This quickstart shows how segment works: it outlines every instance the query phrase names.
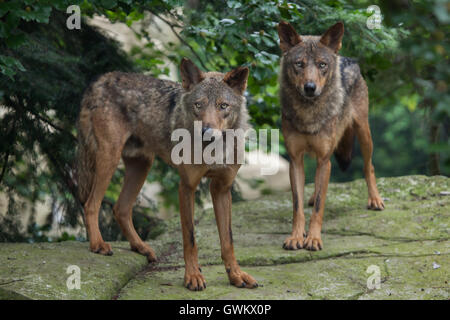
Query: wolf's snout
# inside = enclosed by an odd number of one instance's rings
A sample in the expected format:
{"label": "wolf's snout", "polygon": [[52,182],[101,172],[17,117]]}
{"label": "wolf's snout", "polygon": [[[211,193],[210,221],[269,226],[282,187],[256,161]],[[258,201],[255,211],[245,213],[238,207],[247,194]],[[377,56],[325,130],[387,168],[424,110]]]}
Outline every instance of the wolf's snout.
{"label": "wolf's snout", "polygon": [[214,141],[216,137],[214,137],[218,134],[215,131],[218,129],[214,129],[212,128],[208,125],[202,127],[202,135],[203,139],[206,139],[206,141]]}
{"label": "wolf's snout", "polygon": [[203,135],[207,132],[209,131],[207,130],[212,130],[211,127],[207,126],[203,126],[202,129],[202,135]]}
{"label": "wolf's snout", "polygon": [[309,96],[313,96],[316,90],[316,86],[315,83],[311,82],[306,82],[304,86],[304,90],[305,94]]}

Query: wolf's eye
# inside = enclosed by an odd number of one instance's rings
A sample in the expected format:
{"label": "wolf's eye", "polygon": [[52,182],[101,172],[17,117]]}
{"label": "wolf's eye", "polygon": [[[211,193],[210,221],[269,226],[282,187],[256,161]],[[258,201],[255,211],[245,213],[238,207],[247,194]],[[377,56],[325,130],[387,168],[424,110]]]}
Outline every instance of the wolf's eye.
{"label": "wolf's eye", "polygon": [[298,61],[295,63],[297,67],[302,68],[303,68],[305,64],[304,63],[303,61]]}
{"label": "wolf's eye", "polygon": [[194,103],[194,108],[198,110],[198,109],[202,108],[201,107],[200,103]]}
{"label": "wolf's eye", "polygon": [[323,69],[328,65],[326,63],[322,62],[319,63],[319,68],[322,69]]}
{"label": "wolf's eye", "polygon": [[225,103],[221,103],[219,106],[221,110],[226,110],[229,106],[229,105]]}

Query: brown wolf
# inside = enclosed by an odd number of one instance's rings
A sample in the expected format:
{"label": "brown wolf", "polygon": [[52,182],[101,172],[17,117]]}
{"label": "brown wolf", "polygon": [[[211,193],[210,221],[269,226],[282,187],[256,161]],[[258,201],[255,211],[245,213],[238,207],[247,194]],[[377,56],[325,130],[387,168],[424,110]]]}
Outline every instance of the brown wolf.
{"label": "brown wolf", "polygon": [[[384,204],[377,189],[374,168],[371,161],[373,147],[368,119],[368,90],[357,63],[351,59],[338,55],[345,28],[341,22],[336,23],[321,36],[299,36],[290,23],[280,22],[278,28],[282,53],[280,80],[280,93],[282,112],[282,130],[290,159],[290,178],[293,197],[293,226],[291,236],[284,241],[283,248],[291,250],[305,248],[312,250],[322,250],[321,230],[325,201],[331,167],[330,157],[334,153],[341,169],[345,170],[351,162],[353,144],[355,134],[359,141],[364,160],[364,172],[369,194],[368,209],[383,210]],[[315,178],[315,191],[308,203],[314,206],[310,221],[308,234],[305,233],[305,220],[303,206],[305,176],[303,159],[305,153],[310,153],[318,160]]]}
{"label": "brown wolf", "polygon": [[98,224],[98,214],[102,199],[121,158],[125,166],[124,185],[114,209],[114,215],[123,233],[130,243],[131,249],[147,257],[149,262],[156,260],[155,253],[151,247],[140,239],[132,223],[132,207],[152,165],[155,155],[178,169],[180,175],[179,198],[185,265],[184,285],[191,290],[202,290],[207,287],[198,262],[196,241],[194,235],[194,193],[202,177],[211,177],[210,189],[221,243],[221,254],[231,284],[240,287],[253,288],[258,286],[255,279],[240,269],[234,254],[231,226],[231,186],[239,168],[238,164],[225,165],[185,164],[175,165],[171,159],[171,132],[177,128],[185,128],[192,131],[194,121],[201,120],[204,130],[209,128],[219,130],[245,128],[249,119],[243,94],[246,88],[249,69],[242,66],[225,74],[214,72],[203,72],[187,59],[183,59],[180,66],[182,85],[171,81],[161,80],[138,74],[114,72],[103,75],[87,90],[83,98],[78,126],[79,142],[78,176],[80,200],[84,203],[85,221],[92,252],[108,255],[112,255],[111,246],[102,239]]}

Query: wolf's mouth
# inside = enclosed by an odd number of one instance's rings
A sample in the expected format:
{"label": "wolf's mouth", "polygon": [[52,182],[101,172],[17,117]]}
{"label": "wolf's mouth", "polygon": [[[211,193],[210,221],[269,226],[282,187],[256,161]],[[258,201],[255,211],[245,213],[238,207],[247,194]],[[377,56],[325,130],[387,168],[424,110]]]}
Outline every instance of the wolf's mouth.
{"label": "wolf's mouth", "polygon": [[300,95],[308,100],[314,100],[314,99],[319,97],[321,95],[319,94],[314,93],[310,95],[309,95],[304,92],[301,87],[296,86],[296,88],[298,92]]}

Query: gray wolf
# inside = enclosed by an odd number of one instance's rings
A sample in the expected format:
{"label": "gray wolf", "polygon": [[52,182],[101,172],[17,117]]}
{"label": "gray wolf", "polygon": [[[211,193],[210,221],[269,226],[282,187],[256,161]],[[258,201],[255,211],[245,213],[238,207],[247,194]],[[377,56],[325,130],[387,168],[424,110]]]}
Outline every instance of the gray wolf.
{"label": "gray wolf", "polygon": [[[364,160],[364,173],[368,188],[368,209],[383,210],[384,204],[377,189],[372,157],[373,146],[368,119],[369,102],[367,85],[360,72],[358,64],[352,59],[338,55],[344,33],[344,25],[339,21],[320,36],[300,36],[289,23],[279,22],[278,29],[282,54],[280,80],[280,94],[282,114],[282,131],[290,160],[290,179],[293,198],[293,220],[292,233],[283,243],[284,248],[290,250],[305,248],[311,250],[322,250],[321,229],[327,189],[330,176],[331,166],[330,157],[334,153],[341,169],[345,170],[351,162],[354,137],[358,138]],[[308,233],[305,232],[305,218],[303,208],[305,174],[304,173],[304,156],[307,152],[317,159],[317,167],[315,177],[315,190],[308,203],[313,206]]]}
{"label": "gray wolf", "polygon": [[241,270],[234,255],[231,225],[231,186],[239,168],[238,164],[223,165],[189,164],[183,163],[176,165],[171,161],[171,132],[179,127],[192,130],[194,121],[202,121],[202,131],[245,128],[249,119],[244,96],[249,72],[248,68],[240,67],[225,74],[214,72],[203,72],[188,59],[183,59],[180,66],[182,84],[138,74],[114,72],[103,75],[87,89],[83,97],[78,126],[79,148],[77,175],[78,173],[79,197],[84,206],[85,222],[92,252],[107,255],[112,255],[111,246],[102,239],[98,224],[98,215],[102,199],[121,158],[125,167],[124,186],[113,209],[115,218],[133,250],[147,257],[149,262],[156,261],[155,251],[138,236],[132,222],[132,208],[156,155],[177,169],[180,175],[179,196],[185,267],[184,285],[191,290],[203,290],[207,286],[199,265],[194,230],[194,193],[202,177],[211,178],[210,188],[221,244],[221,255],[231,284],[238,287],[253,288],[258,287],[255,279]]}

